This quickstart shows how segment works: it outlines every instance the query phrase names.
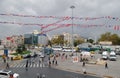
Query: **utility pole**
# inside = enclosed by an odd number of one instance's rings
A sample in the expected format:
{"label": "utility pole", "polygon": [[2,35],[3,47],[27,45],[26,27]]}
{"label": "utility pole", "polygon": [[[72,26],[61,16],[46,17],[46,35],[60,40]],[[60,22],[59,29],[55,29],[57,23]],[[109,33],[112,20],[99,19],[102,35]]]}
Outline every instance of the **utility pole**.
{"label": "utility pole", "polygon": [[72,9],[72,18],[71,16],[72,24],[72,54],[73,52],[74,42],[73,35],[74,31],[73,33],[73,9],[76,7],[72,5],[70,8]]}

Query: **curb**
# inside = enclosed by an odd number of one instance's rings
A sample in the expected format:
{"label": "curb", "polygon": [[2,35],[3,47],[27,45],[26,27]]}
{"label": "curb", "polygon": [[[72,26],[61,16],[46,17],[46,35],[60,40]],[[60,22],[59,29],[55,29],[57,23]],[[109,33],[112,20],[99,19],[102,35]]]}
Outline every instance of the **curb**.
{"label": "curb", "polygon": [[[81,71],[76,71],[71,69],[67,69],[60,67],[53,67],[53,68],[66,71],[77,73],[83,74],[83,72]],[[102,77],[97,75],[96,73],[88,72],[87,71],[87,75],[96,76],[96,77],[107,78],[114,78],[112,76],[104,75]]]}

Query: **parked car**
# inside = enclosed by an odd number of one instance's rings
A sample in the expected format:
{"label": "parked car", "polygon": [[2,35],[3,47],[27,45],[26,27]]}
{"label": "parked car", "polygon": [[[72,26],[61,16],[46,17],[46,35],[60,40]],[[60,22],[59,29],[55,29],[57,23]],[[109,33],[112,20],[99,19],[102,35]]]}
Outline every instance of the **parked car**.
{"label": "parked car", "polygon": [[62,47],[60,46],[55,46],[51,48],[55,51],[62,51]]}
{"label": "parked car", "polygon": [[6,70],[0,70],[0,78],[19,78],[19,74],[17,73],[13,73],[12,71]]}
{"label": "parked car", "polygon": [[111,60],[116,61],[117,57],[116,58],[116,53],[113,51],[110,52],[109,60],[113,61]]}
{"label": "parked car", "polygon": [[108,58],[108,52],[107,51],[103,51],[102,54],[102,58],[103,60],[107,60]]}
{"label": "parked car", "polygon": [[[61,51],[66,52],[72,52],[72,48],[70,47],[63,47],[63,50]],[[73,47],[73,52],[75,52],[75,49]]]}

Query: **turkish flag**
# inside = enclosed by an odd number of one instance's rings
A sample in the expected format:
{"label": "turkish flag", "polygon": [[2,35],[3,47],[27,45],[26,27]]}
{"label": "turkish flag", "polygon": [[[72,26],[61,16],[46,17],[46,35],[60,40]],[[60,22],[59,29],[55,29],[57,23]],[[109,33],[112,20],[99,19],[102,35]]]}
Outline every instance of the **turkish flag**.
{"label": "turkish flag", "polygon": [[12,38],[10,37],[6,37],[7,40],[10,40]]}

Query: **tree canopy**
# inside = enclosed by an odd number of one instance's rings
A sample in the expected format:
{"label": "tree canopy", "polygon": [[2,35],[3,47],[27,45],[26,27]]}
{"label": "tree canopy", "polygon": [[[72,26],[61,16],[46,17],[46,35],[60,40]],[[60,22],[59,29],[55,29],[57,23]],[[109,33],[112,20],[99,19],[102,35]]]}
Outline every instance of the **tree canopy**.
{"label": "tree canopy", "polygon": [[120,45],[120,37],[116,34],[112,34],[109,32],[105,32],[107,33],[102,34],[98,40],[99,41],[111,41],[113,45]]}

